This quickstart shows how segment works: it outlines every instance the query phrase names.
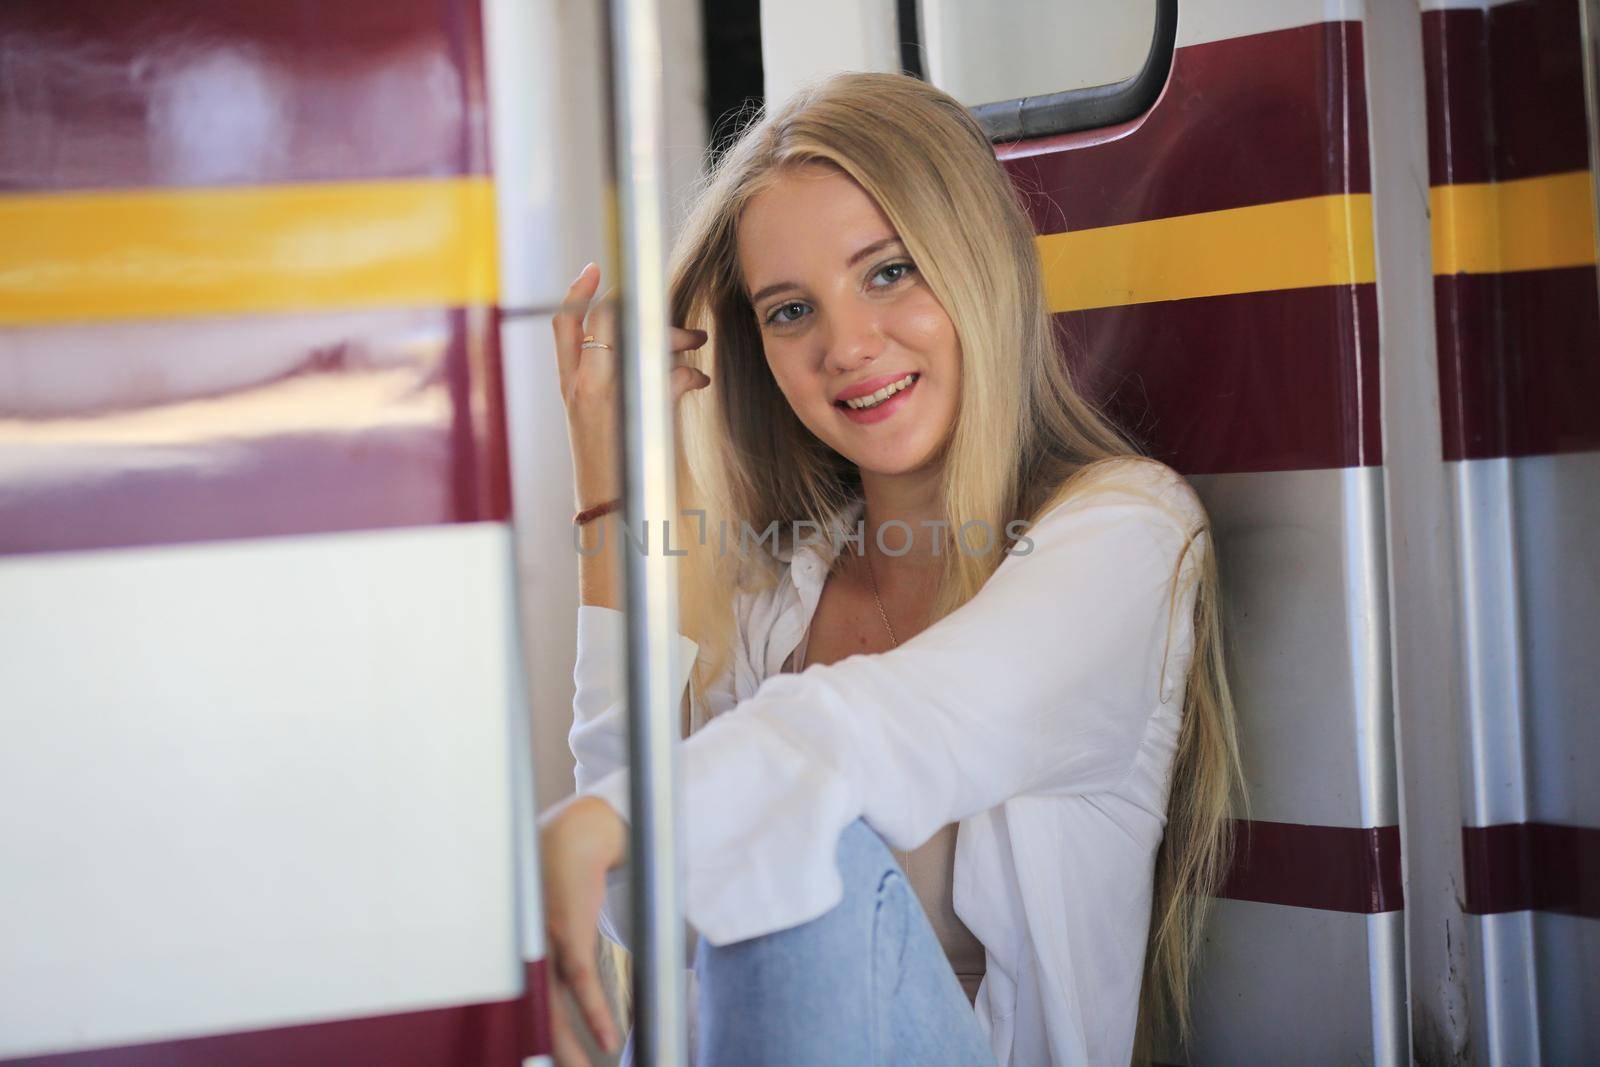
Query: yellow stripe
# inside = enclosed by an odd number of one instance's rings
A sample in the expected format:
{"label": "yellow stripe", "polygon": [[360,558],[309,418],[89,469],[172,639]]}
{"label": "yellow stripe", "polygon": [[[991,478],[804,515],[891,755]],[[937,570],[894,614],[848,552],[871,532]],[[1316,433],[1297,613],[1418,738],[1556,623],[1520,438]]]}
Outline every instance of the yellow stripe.
{"label": "yellow stripe", "polygon": [[1596,263],[1591,177],[1589,171],[1579,171],[1498,183],[1441,185],[1430,189],[1434,273],[1445,275],[1464,273],[1478,274],[1582,266]]}
{"label": "yellow stripe", "polygon": [[1368,282],[1375,278],[1369,194],[1337,194],[1042,236],[1038,238],[1050,307],[1053,312],[1240,293]]}
{"label": "yellow stripe", "polygon": [[302,184],[247,188],[158,190],[0,196],[0,323],[51,322],[385,306],[435,306],[494,303],[497,290],[492,182],[485,177]]}
{"label": "yellow stripe", "polygon": [[[437,306],[493,303],[496,298],[493,191],[488,178],[467,178],[283,185],[274,187],[0,196],[0,324],[387,306]],[[1371,196],[1354,194],[1300,199],[1038,237],[1052,311],[1372,281]],[[1590,174],[1584,171],[1502,183],[1440,186],[1431,190],[1435,273],[1485,273],[1588,265],[1595,262]]]}

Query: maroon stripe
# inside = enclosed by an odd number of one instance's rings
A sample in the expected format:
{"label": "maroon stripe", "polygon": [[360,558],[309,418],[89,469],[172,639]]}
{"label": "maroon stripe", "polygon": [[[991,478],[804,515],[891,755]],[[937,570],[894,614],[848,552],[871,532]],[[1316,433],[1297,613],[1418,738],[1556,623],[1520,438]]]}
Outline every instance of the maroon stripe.
{"label": "maroon stripe", "polygon": [[517,1002],[518,1034],[518,1049],[523,1058],[550,1054],[553,1050],[552,1024],[550,1016],[548,978],[546,960],[524,961],[524,985],[522,998]]}
{"label": "maroon stripe", "polygon": [[1375,286],[1366,284],[1240,294],[1057,314],[1056,323],[1079,374],[1080,387],[1157,456],[1186,474],[1332,468],[1381,464]]}
{"label": "maroon stripe", "polygon": [[1431,184],[1496,182],[1588,168],[1579,0],[1522,0],[1489,8],[1428,11],[1422,14]]}
{"label": "maroon stripe", "polygon": [[1465,910],[1473,915],[1533,910],[1600,918],[1600,828],[1540,823],[1521,823],[1463,828],[1463,852],[1466,886]]}
{"label": "maroon stripe", "polygon": [[1441,276],[1434,279],[1444,459],[1456,460],[1600,450],[1600,304],[1594,267],[1484,275]]}
{"label": "maroon stripe", "polygon": [[1490,107],[1487,20],[1484,10],[1424,11],[1422,23],[1430,185],[1489,181],[1493,173],[1489,135]]}
{"label": "maroon stripe", "polygon": [[456,175],[487,172],[485,80],[479,5],[471,0],[340,0],[336,3],[287,3],[270,0],[55,0],[49,3],[0,3],[0,190],[261,184],[297,181]]}
{"label": "maroon stripe", "polygon": [[[1444,458],[1458,460],[1600,450],[1600,415],[1591,399],[1600,393],[1600,306],[1593,267],[1436,278],[1435,292]],[[1428,93],[1430,180],[1436,184],[1512,180],[1588,168],[1578,11],[1574,0],[1525,0],[1488,9],[1436,11],[1423,14]]]}
{"label": "maroon stripe", "polygon": [[524,963],[524,994],[512,1000],[140,1044],[1,1060],[5,1067],[208,1067],[225,1064],[229,1067],[345,1067],[368,1064],[405,1067],[520,1067],[524,1058],[551,1053],[544,961]]}
{"label": "maroon stripe", "polygon": [[[1056,316],[1081,375],[1081,386],[1165,461],[1190,474],[1359,466],[1381,464],[1375,293],[1371,285],[1244,294],[1090,310]],[[1150,114],[1118,131],[1096,131],[1026,142],[998,149],[1041,234],[1369,189],[1361,24],[1335,21],[1179,48],[1169,82]]]}
{"label": "maroon stripe", "polygon": [[1149,114],[1109,141],[1105,130],[1029,141],[997,150],[1028,204],[1037,231],[1051,233],[1329,194],[1370,190],[1361,25],[1357,22],[1332,22],[1184,47],[1176,51],[1168,86]]}
{"label": "maroon stripe", "polygon": [[454,513],[462,518],[456,521],[508,520],[511,512],[508,424],[500,350],[499,308],[475,307],[453,312],[452,346],[447,365],[451,418],[452,483],[455,489]]}
{"label": "maroon stripe", "polygon": [[1239,820],[1235,826],[1235,860],[1220,896],[1224,898],[1312,909],[1370,914],[1403,909],[1399,826],[1359,828]]}
{"label": "maroon stripe", "polygon": [[[31,388],[0,395],[0,430],[14,440],[0,474],[0,555],[479,521],[504,521],[511,513],[505,422],[496,325],[490,311],[443,310],[171,324],[137,330],[65,331],[63,347],[51,348],[48,327],[33,332],[32,362],[3,369]],[[207,346],[250,336],[250,358],[223,359]],[[279,331],[282,349],[259,340]]]}

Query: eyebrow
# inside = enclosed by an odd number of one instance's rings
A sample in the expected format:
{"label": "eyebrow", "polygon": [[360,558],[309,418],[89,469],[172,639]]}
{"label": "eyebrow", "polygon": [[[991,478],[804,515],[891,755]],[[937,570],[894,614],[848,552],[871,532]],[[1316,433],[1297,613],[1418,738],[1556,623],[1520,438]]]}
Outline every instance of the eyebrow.
{"label": "eyebrow", "polygon": [[[890,245],[901,242],[898,235],[892,235],[874,242],[858,250],[846,260],[846,267],[853,266],[861,260]],[[766,298],[788,289],[796,289],[801,288],[798,283],[787,281],[769,285],[750,297],[750,304],[754,306],[759,304]]]}

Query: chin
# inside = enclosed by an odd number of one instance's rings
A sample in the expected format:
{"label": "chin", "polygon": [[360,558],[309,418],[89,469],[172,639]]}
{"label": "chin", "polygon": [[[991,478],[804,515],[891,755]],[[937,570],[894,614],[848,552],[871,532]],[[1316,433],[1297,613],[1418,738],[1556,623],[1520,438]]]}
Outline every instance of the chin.
{"label": "chin", "polygon": [[937,461],[937,456],[932,449],[909,452],[899,452],[893,455],[875,455],[851,459],[861,471],[883,476],[896,476],[914,473],[925,469]]}
{"label": "chin", "polygon": [[[816,434],[832,450],[862,471],[881,476],[895,476],[914,473],[941,462],[946,442],[933,440],[928,433],[914,433],[914,439],[909,441],[904,433],[898,436],[887,434],[873,444],[877,446],[863,452],[860,440],[841,440]],[[914,430],[926,430],[921,425]]]}

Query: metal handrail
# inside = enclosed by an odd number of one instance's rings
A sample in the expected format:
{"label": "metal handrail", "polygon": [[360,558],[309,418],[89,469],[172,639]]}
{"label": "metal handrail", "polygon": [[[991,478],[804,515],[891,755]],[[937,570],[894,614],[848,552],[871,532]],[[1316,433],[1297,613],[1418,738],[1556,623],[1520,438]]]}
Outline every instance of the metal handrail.
{"label": "metal handrail", "polygon": [[[623,462],[624,521],[629,525],[668,522],[675,509],[675,444],[670,402],[671,367],[667,295],[666,163],[659,0],[613,0],[609,6],[610,88],[614,138],[614,184],[611,238],[623,296],[618,348],[625,435]],[[680,897],[681,829],[677,785],[676,719],[671,660],[678,639],[675,561],[659,548],[630,551],[622,538],[627,617],[628,731],[630,750],[630,877],[634,964],[634,1062],[642,1067],[678,1067],[687,1063],[683,923]]]}

